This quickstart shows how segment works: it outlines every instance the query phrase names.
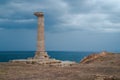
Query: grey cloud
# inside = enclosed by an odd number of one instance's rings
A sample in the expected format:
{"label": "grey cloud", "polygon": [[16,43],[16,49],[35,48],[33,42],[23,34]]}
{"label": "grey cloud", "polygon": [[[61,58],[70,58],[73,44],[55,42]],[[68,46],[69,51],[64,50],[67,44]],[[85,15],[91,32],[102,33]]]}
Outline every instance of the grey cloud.
{"label": "grey cloud", "polygon": [[[29,0],[29,2],[28,4],[28,0],[21,0],[23,1],[17,0],[10,0],[12,1],[3,5],[0,5],[1,8],[0,9],[2,12],[0,14],[1,15],[0,18],[4,22],[6,21],[7,22],[11,20],[11,23],[13,23],[15,23],[17,26],[17,23],[20,21],[24,21],[22,20],[28,19],[27,21],[29,21],[29,19],[37,19],[36,18],[33,14],[34,12],[39,11],[43,11],[45,14],[45,18],[46,28],[47,26],[46,30],[56,30],[54,29],[53,29],[53,25],[57,25],[57,24],[59,21],[57,17],[60,16],[62,16],[62,14],[61,14],[64,10],[61,8],[65,8],[66,4],[62,2],[60,1],[62,0],[56,1],[57,0],[45,1],[41,1],[37,0],[33,1],[34,0]],[[0,27],[1,26],[5,26],[4,27],[8,25],[1,23]],[[13,24],[11,24],[11,28],[12,28],[12,25]],[[24,26],[26,28],[27,26],[28,25]],[[13,27],[14,30],[15,27]],[[9,24],[8,26],[10,26]],[[13,25],[14,26],[14,24]]]}
{"label": "grey cloud", "polygon": [[75,28],[81,30],[81,29],[84,30],[94,31],[109,32],[119,32],[120,30],[120,24],[118,23],[120,18],[119,15],[120,11],[119,10],[120,6],[119,6],[118,2],[120,2],[120,1],[116,0],[110,0],[112,1],[105,0],[107,1],[103,0],[90,0],[92,1],[86,0],[82,1],[78,0],[74,2],[72,2],[68,1],[69,4],[71,8],[70,9],[69,13],[68,13],[65,15],[64,15],[63,19],[60,19],[65,23],[62,23],[62,26],[66,27],[66,29],[69,28]]}
{"label": "grey cloud", "polygon": [[[14,19],[13,21],[17,19],[21,20],[28,19],[29,22],[29,19],[35,19],[33,12],[37,11],[41,11],[45,12],[46,28],[47,31],[68,31],[80,30],[86,31],[84,30],[93,31],[107,31],[108,33],[108,30],[112,32],[113,30],[114,32],[117,31],[118,33],[119,29],[118,31],[120,25],[119,22],[120,18],[119,13],[120,13],[119,9],[120,9],[119,3],[120,1],[118,0],[110,0],[112,1],[106,0],[78,0],[74,1],[64,0],[49,0],[49,1],[29,0],[29,3],[28,0],[11,0],[10,2],[3,5],[0,5],[1,8],[0,9],[2,11],[0,14],[1,15],[0,18],[4,19],[8,18],[9,19]],[[8,14],[5,14],[6,13]]]}

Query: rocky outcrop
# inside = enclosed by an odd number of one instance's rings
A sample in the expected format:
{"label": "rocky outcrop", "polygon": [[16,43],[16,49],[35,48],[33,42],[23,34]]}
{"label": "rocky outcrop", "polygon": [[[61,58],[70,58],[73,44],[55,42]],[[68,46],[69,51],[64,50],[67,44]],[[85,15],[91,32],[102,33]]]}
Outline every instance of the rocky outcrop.
{"label": "rocky outcrop", "polygon": [[[96,53],[97,54],[92,54],[84,58],[79,62],[82,63],[88,63],[93,62],[99,59],[100,60],[99,58],[105,57],[106,56],[112,54],[112,53],[104,51],[98,54]],[[102,60],[101,59],[101,61],[102,61]]]}

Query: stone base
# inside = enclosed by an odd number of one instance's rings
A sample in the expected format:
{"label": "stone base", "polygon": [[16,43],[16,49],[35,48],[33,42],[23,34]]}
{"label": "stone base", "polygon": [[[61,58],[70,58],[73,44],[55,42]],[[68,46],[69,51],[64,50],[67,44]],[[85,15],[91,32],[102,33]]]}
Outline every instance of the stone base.
{"label": "stone base", "polygon": [[37,51],[35,54],[34,59],[49,59],[49,57],[47,53],[48,52],[45,52]]}
{"label": "stone base", "polygon": [[60,60],[50,59],[46,60],[48,59],[45,60],[41,59],[21,59],[19,60],[12,60],[11,62],[17,63],[21,63],[34,64],[38,64],[43,65],[50,64],[61,63],[61,61]]}
{"label": "stone base", "polygon": [[14,63],[18,63],[31,64],[38,64],[44,66],[44,65],[49,66],[63,67],[67,66],[71,66],[77,63],[69,61],[62,61],[54,59],[21,59],[19,60],[11,60],[10,62]]}
{"label": "stone base", "polygon": [[15,63],[19,63],[32,64],[37,64],[41,65],[54,66],[58,66],[62,67],[66,66],[70,66],[77,63],[69,61],[62,61],[54,59],[50,59],[47,53],[48,52],[42,52],[38,51],[34,54],[36,55],[32,58],[25,59],[13,60],[9,61]]}

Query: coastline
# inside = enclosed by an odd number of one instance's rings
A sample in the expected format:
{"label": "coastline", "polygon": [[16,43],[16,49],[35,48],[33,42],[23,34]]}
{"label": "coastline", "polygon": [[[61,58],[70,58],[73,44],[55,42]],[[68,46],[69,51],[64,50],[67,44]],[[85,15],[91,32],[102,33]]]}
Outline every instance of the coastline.
{"label": "coastline", "polygon": [[105,80],[103,78],[109,78],[106,80],[120,80],[120,54],[107,54],[107,55],[100,57],[97,58],[93,60],[88,63],[81,63],[71,66],[62,67],[48,66],[44,66],[36,64],[29,64],[13,63],[8,62],[4,63],[0,63],[0,79],[3,80],[69,80],[98,80],[99,77],[101,80]]}

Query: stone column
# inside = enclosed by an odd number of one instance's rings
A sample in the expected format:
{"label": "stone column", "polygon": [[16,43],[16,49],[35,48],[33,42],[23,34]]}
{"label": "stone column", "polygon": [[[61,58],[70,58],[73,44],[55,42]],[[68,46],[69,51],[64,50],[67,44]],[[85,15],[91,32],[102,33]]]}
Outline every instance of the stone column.
{"label": "stone column", "polygon": [[37,42],[37,49],[36,53],[34,57],[36,59],[44,59],[49,58],[47,54],[47,52],[45,52],[45,48],[44,39],[44,16],[43,12],[35,12],[34,15],[38,17],[38,29]]}

